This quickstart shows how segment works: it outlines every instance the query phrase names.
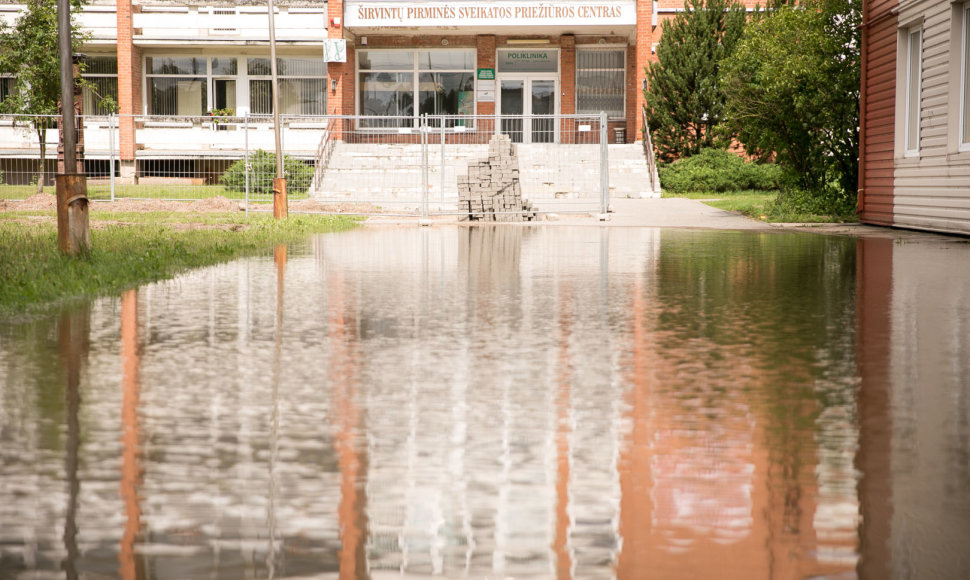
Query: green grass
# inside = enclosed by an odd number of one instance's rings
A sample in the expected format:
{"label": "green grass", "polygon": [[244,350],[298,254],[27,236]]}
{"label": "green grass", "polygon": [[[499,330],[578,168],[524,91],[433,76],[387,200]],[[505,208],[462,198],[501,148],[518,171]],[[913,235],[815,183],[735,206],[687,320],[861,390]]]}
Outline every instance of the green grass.
{"label": "green grass", "polygon": [[719,209],[737,212],[750,217],[771,223],[842,223],[858,221],[851,216],[836,216],[815,214],[792,211],[776,201],[780,192],[747,191],[718,193],[708,192],[694,192],[683,194],[672,194],[664,193],[663,197],[675,197],[702,200],[708,205]]}
{"label": "green grass", "polygon": [[[303,241],[311,234],[344,230],[354,226],[354,220],[338,216],[294,215],[280,222],[263,215],[246,218],[237,214],[193,214],[160,212],[143,214],[97,213],[91,216],[91,253],[75,259],[62,255],[57,250],[56,226],[51,220],[35,223],[18,223],[36,212],[5,212],[0,220],[0,317],[45,310],[66,302],[115,294],[148,282],[171,278],[184,271],[270,250],[276,245]],[[94,228],[95,223],[103,220],[128,222],[101,229]],[[187,224],[208,229],[175,229],[173,224]]]}
{"label": "green grass", "polygon": [[[115,198],[174,200],[200,200],[221,196],[233,200],[245,200],[245,192],[227,190],[223,185],[192,185],[146,184],[131,185],[115,184]],[[0,185],[0,199],[9,200],[23,200],[37,193],[35,185]],[[87,189],[88,198],[94,200],[111,200],[110,184],[93,184],[89,183]],[[272,193],[250,194],[250,201],[265,202],[272,201]],[[295,193],[290,191],[287,198],[296,200],[309,199],[307,192]],[[44,193],[55,195],[55,187],[46,185],[43,189]]]}

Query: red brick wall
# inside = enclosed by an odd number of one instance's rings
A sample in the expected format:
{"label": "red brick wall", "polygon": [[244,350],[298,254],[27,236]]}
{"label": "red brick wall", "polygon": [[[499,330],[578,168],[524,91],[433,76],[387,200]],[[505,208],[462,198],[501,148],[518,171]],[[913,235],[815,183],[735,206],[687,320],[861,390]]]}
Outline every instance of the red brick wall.
{"label": "red brick wall", "polygon": [[651,0],[637,0],[637,22],[635,46],[631,51],[634,55],[634,74],[630,74],[630,79],[633,83],[632,92],[634,98],[628,100],[628,140],[641,138],[643,126],[641,111],[644,105],[644,96],[642,88],[646,78],[645,67],[649,61],[653,60],[652,47],[655,41],[654,34],[655,30],[651,23],[653,9]]}
{"label": "red brick wall", "polygon": [[[496,37],[493,35],[479,35],[476,37],[477,57],[477,64],[478,68],[489,68],[494,69],[496,66]],[[477,113],[481,115],[490,115],[495,113],[495,102],[477,102]],[[497,97],[497,86],[496,88],[496,99]]]}
{"label": "red brick wall", "polygon": [[117,44],[118,74],[120,141],[121,160],[133,160],[137,146],[134,116],[142,113],[142,67],[141,50],[133,45],[132,14],[141,10],[136,6],[132,7],[131,0],[117,0]]}

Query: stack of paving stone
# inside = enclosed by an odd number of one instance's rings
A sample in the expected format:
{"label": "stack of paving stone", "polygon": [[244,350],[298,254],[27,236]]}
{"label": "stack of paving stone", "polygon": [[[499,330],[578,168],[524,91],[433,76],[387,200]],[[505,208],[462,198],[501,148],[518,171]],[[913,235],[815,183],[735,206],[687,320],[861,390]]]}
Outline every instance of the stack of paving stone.
{"label": "stack of paving stone", "polygon": [[469,163],[467,175],[458,175],[458,184],[460,221],[486,221],[501,222],[534,221],[537,214],[531,203],[522,199],[517,156],[515,148],[508,135],[497,134],[490,140],[487,160]]}

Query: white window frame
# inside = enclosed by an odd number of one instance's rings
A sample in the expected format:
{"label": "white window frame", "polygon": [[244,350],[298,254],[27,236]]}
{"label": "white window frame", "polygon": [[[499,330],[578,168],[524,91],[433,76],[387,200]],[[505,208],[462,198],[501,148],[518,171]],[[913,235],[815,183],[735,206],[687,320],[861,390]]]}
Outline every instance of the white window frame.
{"label": "white window frame", "polygon": [[[628,52],[627,47],[623,45],[582,45],[576,47],[576,61],[578,64],[579,58],[578,52],[584,51],[621,52],[623,56],[622,74],[623,78],[621,85],[622,86],[623,108],[622,112],[615,115],[610,115],[609,119],[625,119],[627,108],[627,84]],[[579,101],[580,97],[578,87],[580,70],[577,64],[574,72],[575,84],[573,88],[575,97],[575,111],[579,114],[594,114],[590,112],[584,113],[580,112]],[[617,69],[582,69],[589,70],[615,71]],[[597,110],[595,114],[600,113]]]}
{"label": "white window frame", "polygon": [[[360,98],[361,73],[379,73],[406,74],[410,72],[413,76],[412,87],[413,101],[412,128],[417,128],[420,117],[420,74],[425,73],[467,73],[472,75],[473,87],[473,112],[471,118],[465,128],[469,130],[474,130],[478,104],[477,56],[477,49],[468,47],[444,48],[411,47],[407,48],[370,48],[358,50],[358,56],[355,60],[355,108],[356,114],[362,117]],[[390,51],[412,52],[412,69],[361,69],[359,53],[364,52],[372,53]],[[437,69],[431,70],[421,68],[420,59],[420,54],[429,52],[468,52],[472,54],[472,69]],[[367,131],[387,131],[394,128],[382,127],[369,127],[362,124],[357,128]]]}
{"label": "white window frame", "polygon": [[970,48],[970,2],[960,8],[962,14],[961,31],[960,61],[959,116],[959,134],[958,139],[959,151],[970,151],[970,117],[970,85]]}
{"label": "white window frame", "polygon": [[[920,126],[922,107],[921,93],[922,85],[922,59],[923,37],[922,22],[904,30],[905,37],[904,94],[903,135],[903,145],[904,157],[918,157],[920,152]],[[916,60],[916,69],[913,71],[914,55]],[[911,132],[915,128],[915,135]]]}

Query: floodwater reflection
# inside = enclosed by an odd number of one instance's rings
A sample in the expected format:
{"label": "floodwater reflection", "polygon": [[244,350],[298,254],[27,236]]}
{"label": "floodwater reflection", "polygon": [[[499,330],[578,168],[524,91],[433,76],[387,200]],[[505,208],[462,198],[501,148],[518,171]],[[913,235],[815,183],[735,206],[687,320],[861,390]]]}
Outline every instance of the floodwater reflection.
{"label": "floodwater reflection", "polygon": [[0,325],[0,580],[30,571],[129,578],[266,577],[378,578],[408,576],[543,578],[970,578],[970,380],[970,245],[952,243],[909,243],[788,233],[691,232],[648,229],[482,227],[449,229],[367,229],[316,238],[310,245],[195,272],[49,319]]}

